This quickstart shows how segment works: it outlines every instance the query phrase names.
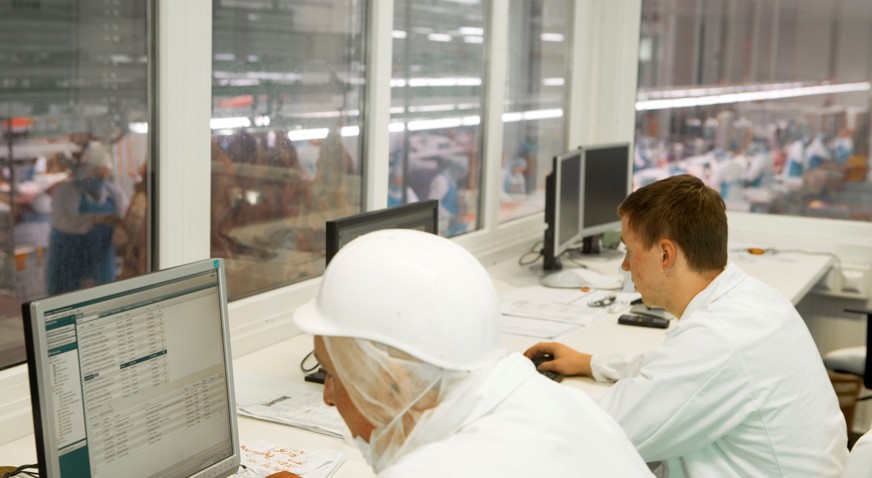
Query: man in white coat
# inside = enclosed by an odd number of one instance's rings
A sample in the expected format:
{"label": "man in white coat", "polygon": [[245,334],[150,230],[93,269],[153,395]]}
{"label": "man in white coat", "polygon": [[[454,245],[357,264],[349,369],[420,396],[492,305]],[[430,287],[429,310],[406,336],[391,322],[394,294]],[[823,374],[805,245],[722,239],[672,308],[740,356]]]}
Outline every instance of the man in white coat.
{"label": "man in white coat", "polygon": [[645,305],[664,308],[678,319],[660,348],[649,355],[591,356],[557,343],[539,343],[524,353],[529,357],[548,352],[556,358],[538,368],[570,375],[590,375],[599,381],[618,381],[599,403],[622,426],[646,462],[660,464],[654,472],[661,476],[726,477],[839,477],[847,456],[846,425],[820,356],[803,321],[789,300],[727,261],[727,221],[723,199],[694,176],[682,175],[655,182],[632,193],[618,209],[626,252],[622,268],[629,272]]}
{"label": "man in white coat", "polygon": [[517,477],[544,476],[565,478],[589,476],[638,477],[652,474],[616,422],[582,392],[557,384],[537,373],[531,362],[519,353],[507,354],[501,347],[501,320],[497,294],[484,268],[463,247],[439,236],[411,230],[388,230],[366,234],[344,246],[331,261],[324,274],[318,297],[295,312],[298,328],[314,335],[315,355],[327,373],[323,401],[337,408],[348,427],[351,437],[379,478],[476,477]]}

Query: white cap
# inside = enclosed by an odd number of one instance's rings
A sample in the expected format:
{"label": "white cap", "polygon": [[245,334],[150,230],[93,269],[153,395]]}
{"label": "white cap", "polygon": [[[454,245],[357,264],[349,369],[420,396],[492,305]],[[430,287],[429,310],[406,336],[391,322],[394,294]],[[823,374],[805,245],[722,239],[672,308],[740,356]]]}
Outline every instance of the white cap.
{"label": "white cap", "polygon": [[81,164],[84,171],[90,171],[95,168],[102,167],[112,170],[113,166],[111,155],[107,148],[100,142],[93,141],[88,144],[81,159]]}
{"label": "white cap", "polygon": [[300,329],[314,335],[367,339],[399,349],[427,363],[449,370],[476,370],[497,360],[503,351],[500,343],[501,321],[497,294],[487,273],[478,261],[462,247],[447,239],[420,231],[395,229],[373,232],[355,239],[337,253],[324,273],[318,297],[297,310],[293,318]]}

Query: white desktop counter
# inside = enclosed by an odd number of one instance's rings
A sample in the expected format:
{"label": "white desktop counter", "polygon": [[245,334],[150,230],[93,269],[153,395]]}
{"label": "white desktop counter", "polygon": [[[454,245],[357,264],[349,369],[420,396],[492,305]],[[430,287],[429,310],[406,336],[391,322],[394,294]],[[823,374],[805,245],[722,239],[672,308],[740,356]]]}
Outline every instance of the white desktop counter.
{"label": "white desktop counter", "polygon": [[[796,304],[829,270],[833,262],[832,256],[796,253],[765,254],[757,257],[743,252],[732,253],[730,259],[748,273],[773,286]],[[612,308],[612,311],[589,326],[577,328],[555,339],[587,353],[612,353],[655,350],[664,340],[665,330],[618,325],[615,318],[626,309]],[[374,475],[357,450],[348,446],[340,439],[251,418],[239,416],[239,433],[242,440],[264,440],[278,445],[304,449],[340,449],[346,453],[347,460],[333,476],[337,478],[366,478]],[[303,358],[312,348],[312,338],[306,335],[300,335],[234,360],[234,370],[266,377],[303,383],[303,375],[299,366]],[[517,265],[516,257],[493,265],[488,269],[499,291],[506,292],[513,288],[537,285],[541,269],[541,261],[533,268]],[[35,462],[35,449],[32,435],[0,446],[0,465],[16,466]],[[600,397],[609,389],[609,384],[599,384],[588,378],[571,377],[564,380],[563,385],[580,388],[594,397]],[[579,258],[589,267],[602,273],[615,274],[619,272],[621,258],[615,255],[610,258]],[[540,340],[533,337],[503,334],[503,343],[508,351],[522,351]],[[305,383],[314,390],[321,390],[321,385]]]}

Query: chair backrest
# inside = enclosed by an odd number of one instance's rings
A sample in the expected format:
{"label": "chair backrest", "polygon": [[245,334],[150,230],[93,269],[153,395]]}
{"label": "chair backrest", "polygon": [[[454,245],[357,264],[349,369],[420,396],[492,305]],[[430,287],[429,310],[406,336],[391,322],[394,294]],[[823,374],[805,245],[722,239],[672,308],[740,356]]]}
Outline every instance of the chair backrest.
{"label": "chair backrest", "polygon": [[854,445],[847,460],[843,473],[842,478],[867,478],[872,477],[872,431],[868,431],[862,436],[858,440]]}
{"label": "chair backrest", "polygon": [[865,361],[864,386],[868,389],[872,389],[872,354],[868,353],[870,343],[872,343],[872,310],[868,309],[843,309],[847,312],[865,314],[867,318],[866,337],[866,342],[867,352],[865,356]]}

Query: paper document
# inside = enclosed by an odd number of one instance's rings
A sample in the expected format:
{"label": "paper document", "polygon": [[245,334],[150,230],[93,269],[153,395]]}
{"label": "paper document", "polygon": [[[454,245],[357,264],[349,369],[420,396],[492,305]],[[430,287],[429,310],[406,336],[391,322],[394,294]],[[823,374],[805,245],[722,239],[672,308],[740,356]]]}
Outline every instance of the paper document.
{"label": "paper document", "polygon": [[305,478],[326,478],[332,475],[345,460],[345,455],[339,450],[303,450],[286,447],[280,447],[264,441],[241,441],[241,463],[258,476],[264,476],[281,471],[288,471],[299,475]]}
{"label": "paper document", "polygon": [[515,335],[521,335],[547,339],[551,339],[570,331],[578,328],[578,325],[555,321],[512,316],[504,316],[502,328],[502,332]]}
{"label": "paper document", "polygon": [[313,390],[302,383],[297,384],[238,372],[234,376],[238,414],[275,422],[331,436],[341,437],[345,425],[335,407],[330,407],[324,404],[321,391]]}
{"label": "paper document", "polygon": [[557,321],[579,325],[588,325],[607,313],[605,308],[594,308],[583,305],[564,304],[551,302],[520,299],[514,299],[501,304],[501,312],[505,315]]}

